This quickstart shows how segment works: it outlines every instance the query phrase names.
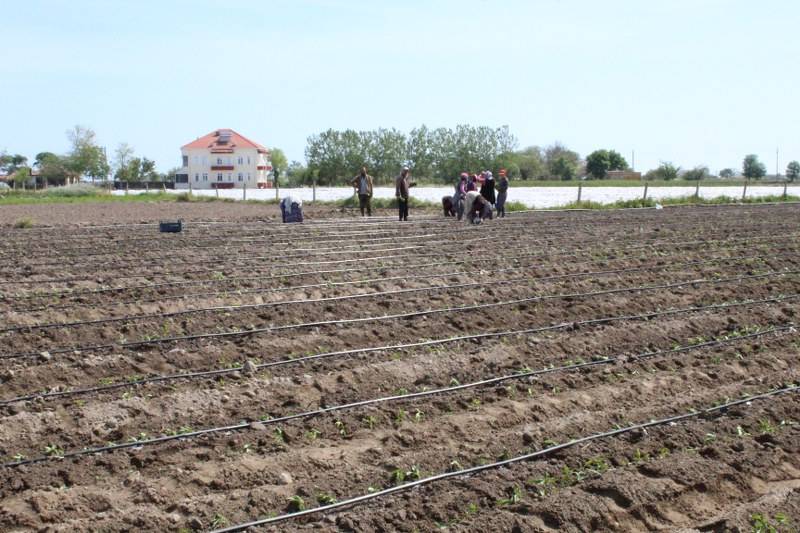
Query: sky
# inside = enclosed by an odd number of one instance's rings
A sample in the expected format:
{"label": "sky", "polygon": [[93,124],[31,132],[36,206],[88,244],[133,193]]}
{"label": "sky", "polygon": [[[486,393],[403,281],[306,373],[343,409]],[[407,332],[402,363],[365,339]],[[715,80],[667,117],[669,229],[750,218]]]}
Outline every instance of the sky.
{"label": "sky", "polygon": [[154,159],[162,172],[180,164],[180,146],[218,128],[231,128],[262,144],[283,149],[289,159],[303,162],[307,137],[330,128],[363,130],[394,127],[405,132],[424,123],[432,128],[461,125],[509,126],[522,147],[560,142],[584,156],[597,148],[616,149],[643,172],[667,160],[686,169],[705,164],[714,172],[726,167],[740,168],[745,154],[756,153],[773,173],[778,149],[781,174],[790,160],[800,160],[800,69],[796,68],[800,52],[800,3],[795,0],[528,0],[369,0],[160,0],[3,0],[0,152],[20,153],[32,159],[38,151],[67,152],[67,130],[78,124],[92,128],[110,156],[122,141],[132,145],[137,155]]}

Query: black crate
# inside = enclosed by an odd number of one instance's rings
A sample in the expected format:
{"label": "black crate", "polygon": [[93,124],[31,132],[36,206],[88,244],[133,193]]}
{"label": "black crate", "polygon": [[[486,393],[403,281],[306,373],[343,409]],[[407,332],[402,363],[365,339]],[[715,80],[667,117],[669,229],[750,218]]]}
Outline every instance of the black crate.
{"label": "black crate", "polygon": [[182,220],[177,221],[161,221],[159,224],[159,232],[173,233],[182,232]]}

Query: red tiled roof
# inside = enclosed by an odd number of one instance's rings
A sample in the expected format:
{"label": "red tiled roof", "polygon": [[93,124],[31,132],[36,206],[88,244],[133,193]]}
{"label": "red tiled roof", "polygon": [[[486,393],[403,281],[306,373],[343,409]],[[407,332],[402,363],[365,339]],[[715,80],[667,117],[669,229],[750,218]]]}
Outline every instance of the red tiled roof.
{"label": "red tiled roof", "polygon": [[[245,137],[233,130],[223,128],[214,131],[187,144],[181,147],[182,149],[197,148],[206,148],[214,150],[223,150],[227,151],[233,148],[255,148],[260,152],[269,154],[269,150],[265,147]],[[230,140],[224,143],[220,143],[220,132],[230,132]]]}

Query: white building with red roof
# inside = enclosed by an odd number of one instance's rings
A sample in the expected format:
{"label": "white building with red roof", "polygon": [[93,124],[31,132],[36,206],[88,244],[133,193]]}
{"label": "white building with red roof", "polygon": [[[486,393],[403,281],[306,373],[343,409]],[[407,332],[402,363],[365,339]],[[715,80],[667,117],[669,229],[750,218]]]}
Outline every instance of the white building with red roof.
{"label": "white building with red roof", "polygon": [[268,188],[272,186],[272,170],[269,149],[245,137],[231,129],[218,129],[181,147],[182,165],[175,177],[176,188],[183,189],[195,188],[199,189],[255,188]]}

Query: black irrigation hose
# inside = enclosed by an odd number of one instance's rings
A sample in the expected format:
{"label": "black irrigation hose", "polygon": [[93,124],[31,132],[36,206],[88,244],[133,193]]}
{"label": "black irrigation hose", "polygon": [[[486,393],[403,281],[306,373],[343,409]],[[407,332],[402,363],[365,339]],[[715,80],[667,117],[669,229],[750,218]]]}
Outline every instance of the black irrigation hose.
{"label": "black irrigation hose", "polygon": [[[624,246],[623,249],[629,250],[655,247],[660,246],[679,246],[708,245],[713,243],[742,241],[749,242],[776,239],[772,234],[768,236],[748,237],[741,237],[722,239],[704,239],[680,242],[670,241],[657,241],[629,246]],[[321,265],[366,262],[391,259],[408,258],[406,254],[396,254],[335,260],[295,262],[271,264],[269,270],[276,270],[280,268],[296,268],[301,265]],[[30,284],[87,281],[96,281],[96,277],[89,277],[79,278],[52,278],[41,280],[6,280],[0,281],[0,285],[17,284]],[[274,260],[274,256],[259,256],[245,256],[242,262],[236,262],[225,265],[229,267],[246,265],[258,260]],[[414,255],[415,258],[424,257],[440,257],[445,254],[441,252]],[[578,247],[574,247],[572,251],[564,255],[573,255],[586,252]],[[127,275],[126,278],[145,278],[152,277],[151,273],[141,275]],[[174,271],[158,272],[158,275],[179,275]],[[780,235],[780,239],[786,239],[800,234]],[[596,239],[590,239],[577,244],[588,243],[597,243]],[[217,269],[207,269],[202,271],[214,271]]]}
{"label": "black irrigation hose", "polygon": [[663,355],[683,352],[705,347],[724,345],[736,341],[789,330],[796,332],[793,326],[780,326],[767,331],[754,333],[729,339],[712,341],[671,349],[593,361],[501,376],[475,382],[426,391],[364,400],[273,418],[263,421],[244,422],[237,424],[209,428],[173,435],[169,435],[153,438],[74,451],[57,456],[42,456],[3,463],[0,467],[14,467],[94,454],[153,445],[174,440],[183,440],[199,436],[231,431],[238,431],[250,428],[255,424],[274,425],[295,420],[318,417],[331,413],[388,402],[404,401],[450,393],[499,383],[511,380],[518,380],[546,374],[564,372],[625,361],[633,362]]}
{"label": "black irrigation hose", "polygon": [[[226,305],[187,309],[163,313],[149,313],[116,317],[68,322],[59,322],[19,325],[4,328],[0,328],[0,334],[19,331],[29,331],[41,329],[63,328],[134,321],[161,318],[170,318],[189,314],[225,311],[236,311],[271,307],[363,299],[375,297],[424,292],[431,292],[478,287],[490,287],[510,285],[529,284],[537,282],[544,278],[533,278],[525,276],[489,282],[475,282],[391,290],[316,298],[311,298],[249,304]],[[621,273],[647,271],[648,267],[634,267],[630,269],[621,269],[612,273]],[[297,290],[304,287],[289,287],[285,288],[258,291],[263,292]],[[586,274],[582,273],[575,276],[563,274],[563,278],[582,277],[594,274]],[[456,274],[432,276],[433,277],[449,277]],[[680,266],[691,266],[693,262],[688,262]],[[523,267],[504,270],[519,270]],[[655,270],[665,270],[663,266]],[[327,286],[325,284],[315,286]]]}
{"label": "black irrigation hose", "polygon": [[[161,296],[157,298],[116,301],[112,305],[127,305],[164,302],[192,298],[203,298],[272,293],[350,285],[375,284],[390,281],[401,281],[469,276],[475,273],[467,271],[456,271],[447,273],[371,278],[364,279],[278,287],[255,287],[222,291],[203,292]],[[585,272],[578,272],[529,278],[535,282],[574,278],[610,275],[646,271],[664,271],[679,267],[724,263],[741,261],[764,260],[764,255],[741,255],[737,256],[716,257],[711,259],[689,261],[684,263],[655,265]],[[83,302],[24,309],[11,309],[4,313],[27,313],[88,307],[97,308],[99,304],[92,302]],[[516,271],[531,268],[530,264],[523,266],[493,269],[492,273]],[[792,257],[798,257],[798,253],[770,254],[769,259]]]}
{"label": "black irrigation hose", "polygon": [[[437,314],[448,312],[458,312],[556,299],[566,299],[590,297],[628,292],[640,292],[676,288],[693,285],[730,283],[738,281],[796,274],[800,271],[786,271],[711,280],[694,280],[669,284],[621,288],[590,292],[537,296],[513,300],[410,312],[391,315],[365,317],[298,323],[236,331],[196,334],[96,345],[48,350],[50,355],[75,351],[89,351],[160,344],[171,342],[191,340],[224,338],[282,331],[339,324],[349,324],[390,320]],[[5,354],[0,355],[0,359],[11,359],[40,356],[42,351]]]}
{"label": "black irrigation hose", "polygon": [[590,435],[552,446],[537,451],[496,462],[432,476],[338,502],[294,513],[282,515],[276,517],[256,520],[215,530],[211,533],[229,533],[242,531],[252,527],[277,523],[301,517],[340,509],[393,494],[407,491],[420,486],[447,479],[470,476],[486,471],[546,456],[562,450],[586,443],[652,427],[665,425],[716,413],[724,413],[731,408],[740,405],[748,405],[752,402],[763,400],[783,394],[800,392],[800,386],[789,386],[758,395],[754,395],[727,403],[661,419],[648,421],[617,429]]}
{"label": "black irrigation hose", "polygon": [[[473,258],[466,260],[450,260],[426,263],[389,265],[306,271],[283,274],[275,274],[264,276],[254,276],[232,277],[221,279],[207,279],[174,281],[143,284],[120,287],[113,287],[86,289],[69,289],[36,294],[12,295],[0,295],[0,299],[27,300],[46,297],[69,296],[154,288],[168,286],[181,286],[203,284],[214,284],[233,281],[264,280],[279,279],[325,274],[419,268],[448,265],[478,263],[514,260],[533,257],[550,258],[554,256],[559,257],[578,257],[587,253],[586,251],[570,252],[564,253],[540,252],[485,258]],[[675,243],[682,246],[703,243],[741,241],[748,243],[755,239],[744,238],[713,241],[687,241]],[[636,245],[610,249],[606,251],[617,253],[626,253],[630,250],[634,250],[651,247],[648,245]],[[66,280],[46,280],[41,283],[58,283]],[[151,277],[146,275],[140,276],[128,276],[129,278],[144,277]],[[769,236],[754,240],[769,240]],[[82,281],[94,281],[91,277]],[[726,246],[725,249],[736,248]]]}

